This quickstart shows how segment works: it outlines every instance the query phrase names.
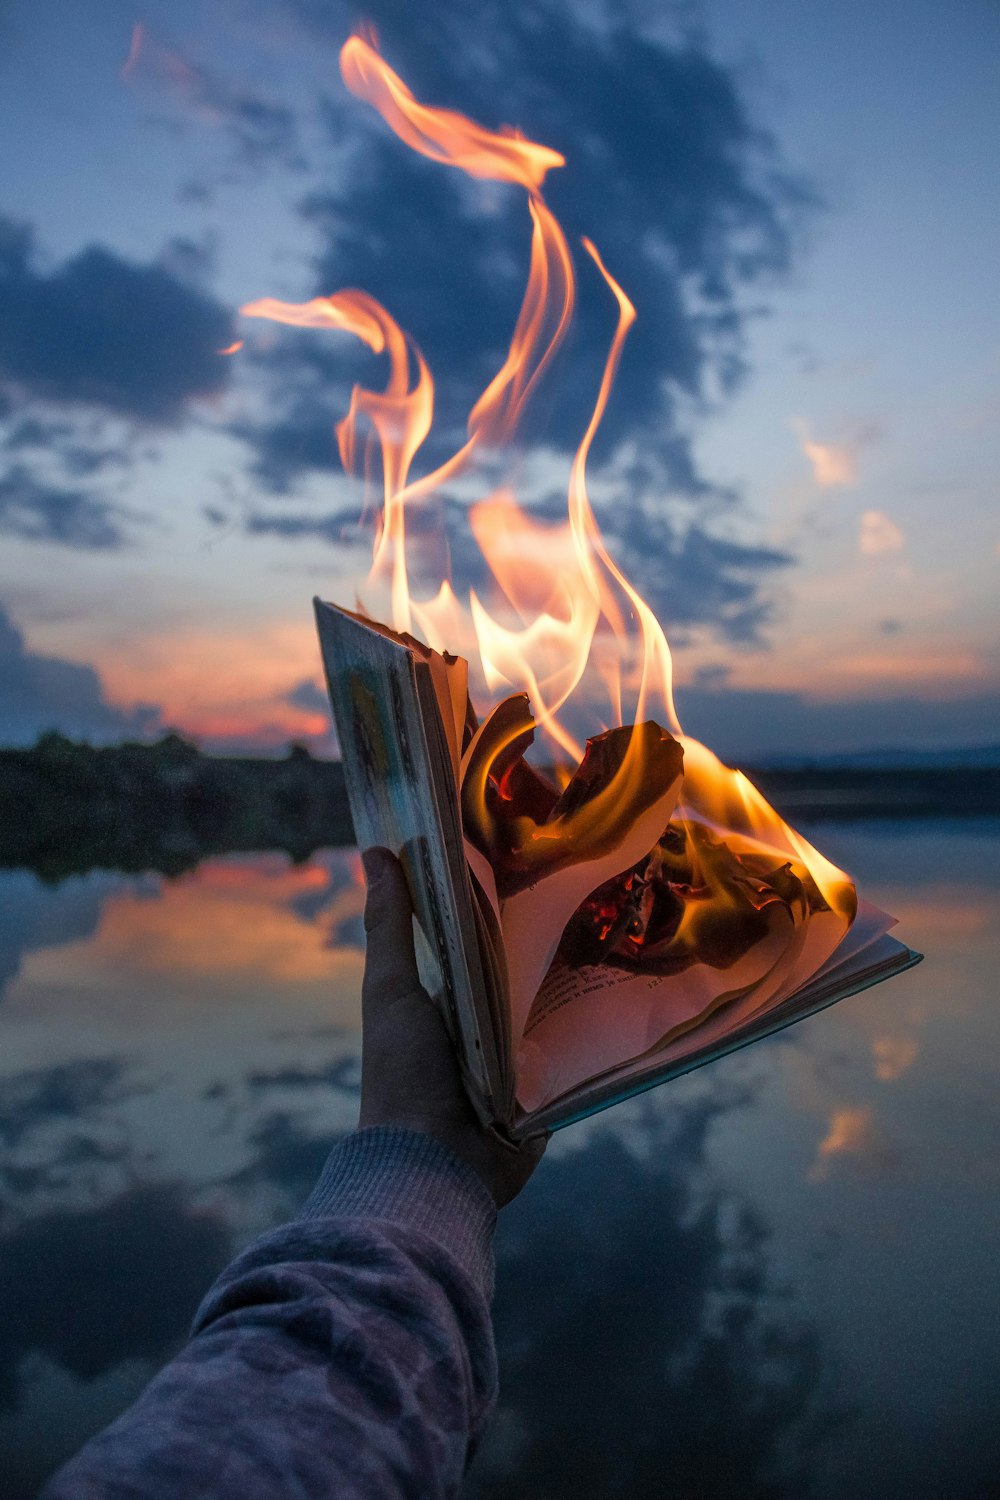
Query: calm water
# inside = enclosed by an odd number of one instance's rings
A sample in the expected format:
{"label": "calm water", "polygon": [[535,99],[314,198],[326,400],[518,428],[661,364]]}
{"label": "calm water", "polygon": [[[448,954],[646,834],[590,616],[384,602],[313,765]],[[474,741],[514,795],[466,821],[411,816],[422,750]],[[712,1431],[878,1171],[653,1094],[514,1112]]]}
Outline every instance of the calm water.
{"label": "calm water", "polygon": [[[470,1499],[816,1496],[818,1500],[964,1500],[997,1495],[1000,1223],[1000,869],[997,824],[822,829],[813,836],[901,921],[901,936],[929,956],[921,968],[694,1075],[564,1133],[501,1226],[496,1314],[502,1365],[502,1409],[469,1483]],[[177,882],[97,873],[47,889],[25,872],[0,873],[0,1468],[9,1500],[30,1496],[55,1465],[126,1404],[177,1346],[203,1290],[242,1241],[293,1212],[356,1107],[362,903],[353,856],[337,852],[295,869],[272,855],[212,862]]]}

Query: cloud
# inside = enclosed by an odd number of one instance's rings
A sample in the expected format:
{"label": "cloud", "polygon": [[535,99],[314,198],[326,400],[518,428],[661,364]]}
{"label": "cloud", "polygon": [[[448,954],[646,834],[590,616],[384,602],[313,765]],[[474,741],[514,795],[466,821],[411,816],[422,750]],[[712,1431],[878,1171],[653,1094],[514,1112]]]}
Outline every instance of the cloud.
{"label": "cloud", "polygon": [[258,169],[272,160],[291,170],[303,167],[295,116],[290,109],[225,79],[220,73],[196,64],[152,34],[147,26],[135,23],[129,53],[120,74],[132,86],[145,85],[175,106],[181,117],[210,128],[226,130],[232,141],[240,163]]}
{"label": "cloud", "polygon": [[[690,414],[743,377],[747,297],[789,266],[798,219],[816,205],[811,190],[782,171],[771,143],[750,116],[733,73],[691,40],[669,44],[642,31],[627,18],[606,21],[556,0],[447,9],[379,0],[367,8],[387,53],[422,99],[466,112],[492,126],[507,122],[566,154],[568,166],[550,174],[546,193],[578,253],[580,237],[589,233],[639,309],[594,455],[595,490],[617,493],[599,509],[614,549],[642,591],[669,623],[711,623],[732,639],[756,639],[769,611],[762,592],[769,574],[790,560],[785,552],[718,539],[712,514],[733,501],[700,472],[689,441]],[[408,151],[365,106],[340,94],[328,101],[328,128],[338,150],[339,180],[301,205],[318,241],[312,293],[359,286],[381,300],[424,349],[436,382],[435,424],[416,471],[461,443],[468,410],[501,365],[512,333],[528,269],[530,226],[524,192],[468,179]],[[270,413],[237,432],[252,449],[255,478],[285,495],[307,476],[340,469],[332,427],[346,409],[353,381],[379,385],[381,368],[349,338],[284,328],[266,349],[258,344],[246,362],[259,372]],[[579,442],[591,412],[614,323],[614,302],[588,258],[580,252],[577,318],[566,348],[534,400],[520,437],[524,447],[565,460]],[[247,520],[251,532],[348,542],[356,516],[339,509],[326,514],[257,512]],[[292,12],[327,43],[343,41],[355,19],[348,7],[292,0]],[[461,519],[448,529],[459,587],[466,562]],[[518,498],[546,514],[545,488],[527,481]],[[678,495],[697,507],[698,523],[670,516]]]}
{"label": "cloud", "polygon": [[246,1078],[251,1093],[265,1093],[271,1090],[285,1091],[307,1090],[318,1088],[325,1091],[331,1088],[340,1089],[352,1094],[360,1092],[360,1068],[357,1054],[353,1050],[329,1063],[316,1066],[288,1066],[276,1069],[251,1071]]}
{"label": "cloud", "polygon": [[[78,1126],[104,1116],[108,1107],[143,1092],[139,1086],[125,1081],[127,1065],[124,1059],[116,1057],[97,1057],[77,1060],[15,1074],[4,1081],[0,1094],[0,1140],[7,1149],[18,1147],[35,1133],[68,1123]],[[76,936],[89,936],[92,927],[78,933],[71,931],[61,941],[70,941]]]}
{"label": "cloud", "polygon": [[[231,1249],[230,1231],[220,1218],[192,1207],[186,1193],[175,1184],[138,1183],[111,1202],[92,1209],[55,1209],[19,1224],[0,1239],[0,1352],[3,1356],[0,1383],[0,1410],[16,1407],[24,1360],[44,1354],[82,1381],[91,1381],[128,1358],[161,1362],[182,1342],[201,1296],[226,1261]],[[52,1295],[55,1288],[71,1289],[72,1315],[62,1315]]]}
{"label": "cloud", "polygon": [[664,627],[711,623],[729,640],[747,642],[756,641],[771,612],[769,602],[761,596],[761,582],[767,574],[792,562],[791,554],[775,548],[748,545],[716,536],[696,524],[678,533],[652,510],[622,507],[600,514],[605,536],[611,540],[611,548]]}
{"label": "cloud", "polygon": [[60,543],[77,548],[108,550],[125,546],[136,523],[147,518],[109,498],[96,483],[128,474],[140,459],[156,456],[121,433],[110,434],[111,421],[100,415],[55,407],[51,403],[24,401],[0,412],[0,531],[29,540]]}
{"label": "cloud", "polygon": [[136,514],[84,491],[48,484],[34,477],[24,464],[14,464],[0,479],[0,530],[27,540],[53,542],[86,549],[115,549],[125,545],[126,537],[123,522]]}
{"label": "cloud", "polygon": [[0,606],[0,744],[8,745],[32,743],[40,733],[55,728],[69,735],[97,741],[111,741],[126,736],[146,736],[158,727],[159,713],[148,705],[124,712],[105,701],[100,675],[92,666],[34,653],[27,648],[23,637]]}
{"label": "cloud", "polygon": [[249,1134],[249,1143],[254,1149],[253,1160],[230,1179],[231,1186],[238,1190],[263,1185],[272,1190],[277,1189],[289,1198],[291,1212],[293,1204],[301,1204],[311,1191],[339,1134],[323,1133],[316,1136],[306,1131],[295,1114],[283,1110],[271,1111]]}
{"label": "cloud", "polygon": [[108,501],[102,493],[79,489],[79,481],[93,481],[97,476],[122,478],[142,459],[150,460],[157,455],[147,447],[138,448],[133,437],[123,431],[112,433],[110,427],[127,425],[99,414],[22,399],[20,405],[0,402],[0,454],[7,455],[6,468],[0,470],[0,482],[5,482],[7,515],[0,523],[23,534],[87,545],[114,545],[124,538],[124,522],[137,516]]}
{"label": "cloud", "polygon": [[833,1159],[844,1156],[871,1170],[886,1170],[897,1165],[897,1157],[878,1125],[871,1107],[841,1107],[833,1110],[829,1118],[827,1132],[818,1145],[815,1159],[808,1173],[808,1179],[813,1182],[823,1181],[829,1176]]}
{"label": "cloud", "polygon": [[[717,537],[697,524],[680,526],[651,506],[605,505],[597,508],[603,532],[613,554],[666,627],[711,622],[729,639],[745,642],[757,639],[770,609],[759,594],[762,576],[793,561],[789,554],[774,548],[753,546]],[[450,498],[414,511],[408,521],[408,559],[413,580],[424,580],[430,591],[436,591],[439,566],[438,521],[444,525],[453,586],[462,599],[471,587],[488,596],[492,582],[491,572],[468,525],[468,506]],[[252,513],[245,526],[253,534],[270,534],[293,540],[313,537],[342,549],[349,544],[364,548],[366,560],[370,555],[371,538],[359,527],[356,509],[339,508],[329,512]],[[534,515],[550,521],[563,519],[566,500],[557,494],[531,508]]]}
{"label": "cloud", "polygon": [[249,443],[253,451],[253,472],[274,494],[290,491],[298,478],[309,472],[341,473],[342,468],[334,435],[334,415],[346,411],[351,391],[342,371],[332,371],[328,359],[317,360],[315,346],[311,350],[302,344],[300,361],[288,358],[288,351],[278,351],[278,357],[267,359],[271,391],[284,382],[279,371],[286,371],[287,387],[284,394],[275,393],[279,415],[254,422],[244,420],[233,426],[233,435]]}
{"label": "cloud", "polygon": [[870,1108],[844,1108],[835,1110],[830,1119],[827,1133],[817,1148],[817,1156],[822,1159],[837,1154],[862,1151],[871,1140],[872,1126],[872,1112]]}
{"label": "cloud", "polygon": [[853,487],[857,481],[857,455],[847,447],[813,441],[803,436],[801,440],[803,452],[812,465],[814,481],[820,488]]}
{"label": "cloud", "polygon": [[[606,24],[557,0],[527,0],[449,8],[378,0],[367,7],[387,52],[422,99],[465,111],[491,125],[508,122],[565,153],[569,163],[549,179],[549,198],[575,246],[590,233],[639,310],[604,430],[604,454],[625,436],[640,434],[655,467],[654,484],[704,491],[680,427],[678,403],[736,383],[743,370],[743,292],[788,266],[796,217],[813,201],[809,189],[780,170],[771,144],[751,120],[732,73],[692,42],[671,45],[645,34],[623,17]],[[530,227],[523,193],[471,182],[406,150],[364,106],[339,96],[329,105],[329,130],[348,163],[336,188],[310,196],[302,211],[319,236],[315,291],[359,285],[378,297],[422,344],[436,378],[441,429],[451,437],[506,353],[526,273]],[[582,256],[578,316],[572,347],[525,433],[569,450],[578,441],[593,401],[613,324],[613,303],[592,266]],[[285,411],[260,436],[263,472],[293,475],[311,466],[314,453],[330,454],[331,408],[304,355],[300,379],[284,390]],[[327,42],[344,40],[355,17],[348,6],[296,0],[291,9]],[[290,418],[300,434],[298,446],[285,441]]]}
{"label": "cloud", "polygon": [[901,552],[906,546],[905,536],[899,527],[884,513],[873,510],[863,512],[860,523],[858,542],[859,553],[863,556],[873,557],[891,555]]}
{"label": "cloud", "polygon": [[875,1076],[881,1081],[894,1081],[903,1075],[913,1064],[916,1060],[919,1048],[917,1040],[912,1037],[884,1036],[872,1040],[872,1048]]}
{"label": "cloud", "polygon": [[[10,981],[18,975],[24,954],[92,937],[97,928],[107,896],[118,887],[118,879],[103,872],[92,872],[87,881],[69,881],[55,888],[43,884],[30,870],[18,869],[0,871],[0,1000]],[[4,1140],[11,1128],[11,1116],[5,1112],[5,1103],[0,1101],[0,1141]]]}
{"label": "cloud", "polygon": [[857,424],[849,437],[837,443],[817,441],[812,436],[808,424],[796,418],[791,424],[799,439],[803,453],[811,464],[814,481],[819,488],[852,488],[857,484],[860,455],[863,449],[878,441],[883,433],[878,423],[869,421]]}
{"label": "cloud", "polygon": [[1000,695],[983,693],[944,700],[929,700],[915,695],[820,702],[796,692],[758,691],[691,685],[677,688],[678,713],[685,731],[707,743],[723,758],[744,765],[765,764],[785,759],[824,758],[878,751],[890,756],[919,750],[946,755],[950,747],[995,746],[1000,715]]}
{"label": "cloud", "polygon": [[287,702],[294,707],[301,708],[311,712],[327,712],[329,708],[329,699],[327,693],[318,686],[312,679],[306,678],[297,683],[287,694]]}
{"label": "cloud", "polygon": [[[825,1353],[817,1331],[806,1322],[793,1286],[779,1293],[768,1247],[772,1228],[748,1203],[721,1195],[705,1168],[707,1132],[721,1113],[717,1093],[711,1102],[695,1101],[676,1111],[651,1107],[632,1123],[627,1146],[611,1129],[598,1127],[583,1149],[549,1153],[531,1184],[504,1213],[497,1239],[498,1274],[494,1321],[502,1375],[500,1409],[466,1484],[470,1500],[505,1494],[543,1494],[555,1500],[584,1495],[662,1495],[664,1474],[678,1495],[804,1495],[823,1431],[814,1406]],[[553,1384],[552,1370],[572,1371],[572,1381]]]}
{"label": "cloud", "polygon": [[0,219],[0,385],[6,384],[8,396],[32,397],[160,424],[176,423],[192,398],[218,394],[230,378],[230,365],[215,352],[232,341],[232,319],[227,309],[159,264],[137,265],[100,246],[91,246],[52,270],[37,269],[33,236],[29,228]]}

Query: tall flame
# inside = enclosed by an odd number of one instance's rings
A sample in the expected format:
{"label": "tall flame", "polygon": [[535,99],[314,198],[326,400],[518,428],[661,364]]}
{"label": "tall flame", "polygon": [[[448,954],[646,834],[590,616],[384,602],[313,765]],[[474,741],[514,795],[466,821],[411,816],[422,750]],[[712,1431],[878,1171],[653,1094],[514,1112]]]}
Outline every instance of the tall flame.
{"label": "tall flame", "polygon": [[[471,506],[470,528],[492,573],[495,589],[489,602],[473,589],[463,604],[444,575],[433,598],[417,598],[411,586],[407,553],[407,517],[474,462],[509,441],[569,329],[577,286],[569,244],[541,192],[548,172],[566,164],[562,154],[506,128],[492,132],[461,114],[419,102],[366,36],[351,35],[339,57],[347,89],[376,109],[396,135],[414,151],[477,179],[514,184],[526,192],[532,244],[526,288],[505,359],[469,412],[466,441],[433,471],[411,478],[413,463],[432,426],[435,384],[421,350],[384,307],[363,291],[345,290],[298,305],[267,298],[245,305],[242,313],[303,327],[345,330],[388,359],[388,378],[381,392],[357,385],[336,433],[344,468],[351,474],[370,450],[361,439],[362,418],[381,454],[382,502],[366,594],[387,599],[392,626],[421,635],[431,647],[469,657],[488,700],[527,692],[537,726],[565,781],[584,753],[562,713],[582,685],[589,702],[598,680],[605,686],[608,725],[656,718],[685,744],[683,816],[697,825],[739,835],[806,866],[828,903],[846,909],[851,882],[782,821],[745,777],[722,766],[707,748],[682,735],[673,700],[671,654],[655,614],[613,560],[603,540],[587,492],[586,463],[606,409],[635,308],[589,239],[582,244],[617,304],[618,316],[592,412],[569,470],[567,519],[559,525],[544,523],[522,511],[509,489],[496,490]],[[636,734],[619,773],[625,786],[642,775],[640,735]]]}

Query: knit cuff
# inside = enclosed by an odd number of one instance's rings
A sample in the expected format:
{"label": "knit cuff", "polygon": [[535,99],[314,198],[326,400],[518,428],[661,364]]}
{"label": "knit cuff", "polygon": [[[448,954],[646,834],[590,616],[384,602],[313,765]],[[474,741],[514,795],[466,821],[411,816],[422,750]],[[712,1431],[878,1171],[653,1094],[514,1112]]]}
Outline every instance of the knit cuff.
{"label": "knit cuff", "polygon": [[474,1169],[433,1137],[395,1126],[373,1126],[349,1134],[331,1151],[319,1180],[298,1217],[304,1219],[356,1217],[387,1221],[421,1232],[446,1249],[474,1282],[488,1302],[492,1296],[494,1275],[492,1243],[497,1209],[484,1183]]}

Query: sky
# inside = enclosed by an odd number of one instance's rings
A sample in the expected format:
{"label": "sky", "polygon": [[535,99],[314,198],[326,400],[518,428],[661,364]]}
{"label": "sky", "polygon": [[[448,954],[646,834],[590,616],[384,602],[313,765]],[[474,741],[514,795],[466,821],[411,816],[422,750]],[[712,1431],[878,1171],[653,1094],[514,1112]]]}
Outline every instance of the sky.
{"label": "sky", "polygon": [[[213,750],[282,751],[292,738],[330,749],[310,600],[315,593],[350,604],[371,558],[359,487],[341,472],[333,432],[357,381],[378,384],[379,362],[344,337],[241,319],[238,307],[264,295],[298,301],[353,286],[372,292],[419,341],[437,381],[436,425],[421,457],[428,465],[459,442],[470,405],[503,359],[524,287],[529,231],[523,192],[466,178],[409,152],[341,82],[337,52],[359,19],[374,23],[385,56],[423,100],[514,127],[566,156],[545,189],[573,244],[590,235],[639,313],[590,465],[591,496],[610,549],[658,613],[673,647],[681,722],[731,760],[1000,744],[1000,664],[996,651],[1000,554],[1000,308],[994,267],[1000,228],[1000,11],[988,0],[843,0],[836,8],[781,0],[709,0],[680,4],[375,0],[361,13],[335,0],[0,1],[0,384],[0,743],[27,743],[48,727],[101,742],[176,728]],[[513,454],[523,504],[551,518],[558,509],[614,324],[606,290],[580,253],[578,320]],[[483,582],[467,524],[472,482],[441,494],[458,587]]]}

